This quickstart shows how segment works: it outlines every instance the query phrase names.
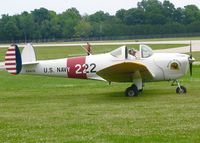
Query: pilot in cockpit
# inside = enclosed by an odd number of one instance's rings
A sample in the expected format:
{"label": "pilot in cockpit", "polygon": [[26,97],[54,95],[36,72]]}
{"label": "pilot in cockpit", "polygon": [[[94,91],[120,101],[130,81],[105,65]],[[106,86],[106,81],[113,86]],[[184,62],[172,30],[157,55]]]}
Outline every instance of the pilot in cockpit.
{"label": "pilot in cockpit", "polygon": [[131,49],[128,50],[128,55],[130,56],[128,56],[130,60],[135,60],[136,59],[136,55],[137,51],[136,50],[131,48]]}

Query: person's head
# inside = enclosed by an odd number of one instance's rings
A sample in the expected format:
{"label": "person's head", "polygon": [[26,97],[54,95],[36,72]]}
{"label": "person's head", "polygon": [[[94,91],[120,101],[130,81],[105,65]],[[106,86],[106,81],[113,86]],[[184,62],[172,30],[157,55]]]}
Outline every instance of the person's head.
{"label": "person's head", "polygon": [[136,52],[137,51],[133,49],[129,49],[129,54],[130,54],[135,56]]}

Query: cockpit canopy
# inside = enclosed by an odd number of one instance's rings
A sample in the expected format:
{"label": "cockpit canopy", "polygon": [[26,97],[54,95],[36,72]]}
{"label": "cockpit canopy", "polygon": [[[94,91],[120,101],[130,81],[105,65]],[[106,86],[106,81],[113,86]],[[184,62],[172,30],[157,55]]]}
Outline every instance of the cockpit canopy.
{"label": "cockpit canopy", "polygon": [[152,50],[149,46],[145,45],[140,45],[140,57],[143,58],[147,58],[153,55],[153,51]]}
{"label": "cockpit canopy", "polygon": [[[129,50],[126,46],[122,46],[110,52],[111,55],[117,58],[122,59],[129,59],[131,56],[129,52]],[[136,54],[136,57],[137,59],[142,58],[147,58],[153,55],[153,51],[152,50],[149,46],[145,45],[140,45],[140,51],[139,53],[141,54]]]}
{"label": "cockpit canopy", "polygon": [[110,52],[111,55],[117,58],[122,58],[126,59],[127,55],[127,47],[126,46],[122,46]]}

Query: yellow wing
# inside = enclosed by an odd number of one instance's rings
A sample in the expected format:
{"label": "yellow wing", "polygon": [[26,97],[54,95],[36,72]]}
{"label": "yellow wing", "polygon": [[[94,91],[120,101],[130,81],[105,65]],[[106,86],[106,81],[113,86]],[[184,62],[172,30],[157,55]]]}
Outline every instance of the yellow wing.
{"label": "yellow wing", "polygon": [[98,75],[108,81],[115,82],[132,82],[134,79],[141,78],[144,80],[150,80],[154,77],[153,75],[148,69],[145,65],[139,62],[124,62],[122,63],[116,64],[109,67],[103,69],[97,72],[97,76]]}

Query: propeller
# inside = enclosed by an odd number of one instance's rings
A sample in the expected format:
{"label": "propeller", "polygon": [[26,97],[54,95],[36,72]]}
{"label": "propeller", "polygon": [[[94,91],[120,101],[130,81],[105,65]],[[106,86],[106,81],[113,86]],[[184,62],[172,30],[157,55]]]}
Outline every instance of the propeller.
{"label": "propeller", "polygon": [[188,59],[189,63],[190,75],[191,77],[192,75],[192,71],[193,63],[195,60],[192,56],[192,42],[190,40],[190,55]]}

